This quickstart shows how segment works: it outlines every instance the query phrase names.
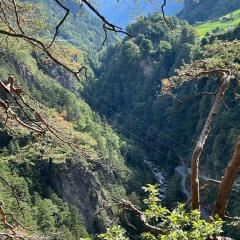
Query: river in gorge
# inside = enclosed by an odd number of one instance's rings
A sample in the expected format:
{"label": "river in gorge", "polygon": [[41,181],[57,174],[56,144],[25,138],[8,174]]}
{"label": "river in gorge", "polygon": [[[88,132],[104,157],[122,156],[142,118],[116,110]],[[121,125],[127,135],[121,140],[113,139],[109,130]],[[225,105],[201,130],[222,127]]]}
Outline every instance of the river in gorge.
{"label": "river in gorge", "polygon": [[158,185],[159,197],[161,200],[165,198],[167,189],[167,183],[164,174],[161,169],[160,166],[158,166],[154,164],[146,159],[144,161],[146,165],[150,168],[156,180]]}

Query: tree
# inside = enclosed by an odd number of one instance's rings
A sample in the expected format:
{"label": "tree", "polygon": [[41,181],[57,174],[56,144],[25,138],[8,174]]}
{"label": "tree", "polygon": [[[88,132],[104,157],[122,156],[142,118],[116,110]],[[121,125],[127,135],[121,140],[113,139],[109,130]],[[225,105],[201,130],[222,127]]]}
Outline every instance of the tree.
{"label": "tree", "polygon": [[225,168],[225,173],[219,186],[219,190],[217,198],[215,204],[213,212],[213,215],[217,215],[216,214],[222,218],[226,217],[225,216],[226,209],[229,196],[231,191],[238,171],[239,171],[240,165],[240,137],[239,135],[238,140],[232,158],[229,163],[226,169]]}
{"label": "tree", "polygon": [[[207,139],[217,116],[217,114],[224,100],[224,96],[230,85],[232,79],[239,80],[239,71],[240,67],[238,63],[240,46],[240,41],[226,42],[221,42],[219,41],[211,45],[206,46],[203,54],[204,60],[198,60],[189,65],[185,65],[182,69],[178,71],[178,76],[163,81],[164,85],[162,92],[169,93],[169,89],[173,86],[180,85],[187,81],[198,79],[204,77],[213,78],[217,78],[220,83],[219,87],[215,93],[198,93],[202,94],[216,95],[215,99],[204,125],[192,155],[191,164],[191,176],[192,208],[195,209],[200,209],[199,175],[199,161]],[[227,201],[230,192],[239,166],[239,145],[237,144],[235,152],[226,170],[225,175],[220,185],[218,196],[214,210],[214,214],[224,218]]]}
{"label": "tree", "polygon": [[153,48],[153,46],[151,40],[147,39],[143,39],[140,45],[140,48],[143,53],[145,56],[151,52]]}

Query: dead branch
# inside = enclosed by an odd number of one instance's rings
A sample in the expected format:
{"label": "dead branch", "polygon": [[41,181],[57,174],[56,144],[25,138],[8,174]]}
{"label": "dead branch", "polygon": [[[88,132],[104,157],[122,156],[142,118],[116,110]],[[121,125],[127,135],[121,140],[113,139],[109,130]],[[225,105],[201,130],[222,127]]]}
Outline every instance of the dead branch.
{"label": "dead branch", "polygon": [[161,10],[164,21],[169,29],[171,30],[171,28],[167,19],[166,20],[165,11],[164,9],[167,5],[167,0],[163,0],[163,2],[161,6]]}
{"label": "dead branch", "polygon": [[[1,2],[0,15],[9,31],[8,32],[5,28],[0,29],[0,34],[10,37],[24,40],[25,41],[29,44],[34,47],[36,47],[46,54],[50,59],[71,73],[79,80],[79,74],[84,71],[85,77],[86,77],[87,72],[87,68],[84,66],[82,66],[76,71],[70,68],[70,67],[63,63],[59,60],[48,50],[52,45],[57,37],[58,33],[60,27],[66,19],[68,15],[69,11],[67,8],[65,8],[63,4],[57,0],[54,1],[65,10],[66,10],[66,13],[63,18],[56,27],[54,35],[52,40],[49,46],[45,45],[42,41],[31,36],[25,33],[21,25],[17,7],[15,0],[9,0],[13,7],[11,7],[3,1]],[[17,26],[17,29],[13,29],[15,28],[10,24],[11,20],[15,22]],[[7,14],[5,9],[2,6],[3,4],[9,8],[7,9],[11,12]],[[11,19],[9,20],[9,15],[11,16],[13,13],[15,17],[15,21]]]}
{"label": "dead branch", "polygon": [[85,77],[87,78],[87,67],[85,66],[80,67],[77,71],[71,68],[63,63],[54,56],[53,55],[48,49],[48,47],[41,41],[33,37],[20,33],[14,33],[4,30],[0,29],[0,34],[1,34],[14,38],[22,39],[31,45],[38,48],[48,56],[51,60],[65,69],[69,72],[73,74],[78,80],[80,80],[79,75],[80,73],[84,72]]}
{"label": "dead branch", "polygon": [[[4,34],[8,37],[20,38],[27,42],[34,47],[38,47],[42,51],[47,54],[48,57],[56,63],[63,67],[67,70],[71,72],[74,76],[78,78],[78,74],[82,71],[85,71],[85,76],[87,70],[85,66],[82,66],[78,71],[74,71],[54,57],[48,49],[53,45],[59,33],[60,28],[64,23],[69,15],[70,11],[62,2],[58,0],[53,0],[59,7],[66,12],[54,28],[54,33],[51,41],[49,45],[44,44],[41,40],[35,38],[27,34],[23,29],[21,22],[26,21],[20,18],[18,11],[18,8],[21,8],[21,6],[17,5],[15,0],[7,0],[9,1],[2,0],[0,3],[0,17],[4,24],[6,28],[3,27],[0,32],[0,34]],[[95,15],[103,22],[103,28],[105,37],[102,43],[101,48],[102,49],[108,37],[107,31],[111,31],[117,33],[121,33],[126,35],[132,37],[129,33],[125,31],[120,27],[110,22],[97,10],[93,4],[86,0],[83,0],[79,6],[79,10],[82,4],[86,5],[93,13]],[[9,29],[9,31],[6,30]]]}
{"label": "dead branch", "polygon": [[18,208],[21,212],[22,216],[25,218],[22,208],[21,209],[19,198],[16,192],[16,191],[15,187],[10,184],[7,180],[0,176],[0,181],[4,183],[5,185],[9,187],[13,196],[16,201]]}
{"label": "dead branch", "polygon": [[58,35],[60,27],[62,26],[69,14],[70,10],[66,7],[58,0],[54,0],[61,8],[65,10],[65,13],[63,17],[59,22],[55,28],[55,32],[51,42],[48,47],[49,49],[52,46],[55,41],[55,40]]}
{"label": "dead branch", "polygon": [[140,209],[129,201],[122,199],[119,201],[120,200],[115,200],[115,204],[114,202],[113,204],[99,209],[96,214],[98,214],[102,211],[107,209],[111,209],[113,207],[117,207],[123,210],[125,210],[133,213],[135,217],[137,217],[140,222],[142,223],[146,230],[154,234],[158,234],[158,235],[163,233],[163,231],[159,228],[148,223],[146,215]]}
{"label": "dead branch", "polygon": [[[5,111],[6,117],[5,123],[6,125],[9,119],[16,121],[20,125],[25,128],[37,134],[37,136],[44,136],[48,132],[58,139],[61,142],[69,146],[73,150],[78,152],[85,158],[92,161],[91,153],[90,151],[79,149],[79,145],[78,145],[71,141],[64,138],[60,135],[61,132],[59,131],[46,120],[40,112],[25,99],[25,91],[20,87],[16,84],[16,80],[13,76],[9,76],[8,81],[5,83],[0,80],[0,89],[3,89],[9,98],[10,100],[14,100],[19,110],[20,110],[24,113],[24,117],[28,120],[22,119],[19,117],[17,112],[12,108],[10,103],[6,100],[0,99],[0,107]],[[35,117],[34,119],[30,118],[25,109],[29,112]],[[83,141],[80,143],[85,144]]]}
{"label": "dead branch", "polygon": [[[0,212],[1,220],[5,229],[8,232],[4,233],[0,233],[0,238],[5,239],[13,239],[15,240],[19,239],[23,240],[25,239],[23,235],[18,234],[14,226],[9,222],[8,217],[9,216],[11,216],[12,220],[19,226],[23,228],[24,229],[28,229],[25,227],[14,218],[13,214],[9,213],[6,213],[4,209],[3,204],[4,203],[0,202]],[[4,238],[5,237],[7,238]]]}

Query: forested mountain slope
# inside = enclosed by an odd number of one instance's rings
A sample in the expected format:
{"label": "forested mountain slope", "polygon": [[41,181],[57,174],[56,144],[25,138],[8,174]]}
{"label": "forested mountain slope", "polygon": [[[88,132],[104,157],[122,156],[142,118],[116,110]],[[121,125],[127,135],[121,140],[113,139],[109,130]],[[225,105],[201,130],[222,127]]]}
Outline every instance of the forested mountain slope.
{"label": "forested mountain slope", "polygon": [[[10,220],[21,234],[29,235],[34,239],[60,239],[67,240],[99,238],[105,240],[148,239],[181,239],[202,240],[221,233],[222,221],[216,216],[208,221],[203,220],[200,212],[196,209],[192,211],[177,202],[184,202],[189,194],[188,179],[188,169],[194,147],[210,110],[220,83],[217,76],[199,78],[195,81],[187,81],[173,87],[167,79],[185,64],[201,59],[200,65],[204,67],[204,47],[207,43],[214,44],[218,39],[230,41],[239,38],[239,28],[222,35],[208,36],[200,42],[194,28],[185,21],[173,17],[163,18],[162,14],[158,13],[145,17],[139,17],[138,21],[128,27],[127,31],[132,34],[114,43],[110,33],[110,44],[105,45],[98,57],[96,51],[102,43],[102,25],[83,8],[78,0],[73,2],[69,0],[64,3],[71,11],[71,15],[61,28],[53,46],[48,47],[55,57],[60,60],[60,64],[49,60],[41,47],[29,46],[29,40],[0,37],[0,84],[10,88],[1,88],[0,129],[0,203],[0,210],[2,206],[28,228],[24,228],[16,221]],[[239,91],[237,79],[232,75],[227,93],[203,153],[200,169],[203,178],[220,180],[224,169],[232,154],[239,130]],[[46,36],[40,31],[31,33],[45,42],[53,34],[57,21],[62,15],[46,0],[45,5],[39,4],[46,14],[44,29]],[[215,185],[208,188],[202,200],[203,209],[202,214],[205,219],[212,210],[213,200],[218,190]],[[157,188],[148,184],[144,189],[150,198],[142,194],[141,187],[152,182],[162,183],[165,176],[167,183],[167,191],[161,201]],[[238,197],[239,185],[234,185],[235,195],[231,195],[228,212],[237,216],[240,204],[233,197]],[[221,59],[213,58],[213,66],[224,66],[230,55],[221,45],[216,49],[224,54]],[[88,74],[73,75],[62,66],[69,66],[71,71],[85,65]],[[227,229],[224,234],[238,237],[238,232]],[[47,131],[41,132],[31,131],[43,124]],[[95,234],[105,232],[108,226],[112,232],[96,237]],[[183,174],[176,171],[179,166],[185,168]],[[165,94],[163,89],[171,86],[172,90]],[[128,210],[127,214],[120,211],[119,206]],[[234,57],[234,71],[239,63]],[[127,230],[126,234],[118,225],[123,225]],[[11,112],[2,106],[11,106]],[[16,85],[11,83],[15,77]],[[201,3],[197,10],[201,11]],[[230,2],[236,7],[235,1]],[[219,7],[224,5],[219,1]],[[6,229],[4,224],[0,229]]]}
{"label": "forested mountain slope", "polygon": [[[131,25],[128,29],[138,37],[131,39],[124,39],[122,43],[108,49],[101,61],[103,66],[97,71],[97,79],[87,91],[85,98],[93,109],[106,117],[110,123],[126,136],[139,144],[147,153],[148,158],[165,169],[168,175],[169,184],[167,196],[168,202],[179,200],[184,196],[179,193],[179,177],[175,170],[176,166],[189,166],[192,152],[210,109],[214,96],[197,94],[203,92],[215,92],[220,83],[213,79],[204,78],[196,82],[188,82],[173,91],[173,96],[161,96],[162,84],[161,80],[173,74],[176,68],[201,56],[201,51],[198,46],[194,30],[189,25],[174,18],[169,19],[173,32],[168,32],[167,27],[161,23],[161,15],[155,14],[147,18],[141,18],[138,23]],[[239,91],[236,79],[232,83],[225,99],[225,103],[222,107],[209,139],[201,161],[201,174],[209,178],[218,179],[222,176],[224,168],[231,157],[239,130],[238,118],[239,112]],[[214,38],[229,40],[237,38],[238,29],[223,35],[213,36],[211,40],[204,40],[214,42]],[[212,187],[204,200],[205,207],[210,210],[212,206],[208,204],[216,193],[216,188]],[[231,213],[237,213],[240,205],[231,199]]]}
{"label": "forested mountain slope", "polygon": [[185,5],[178,15],[178,17],[182,19],[186,19],[188,22],[192,24],[200,21],[202,22],[210,20],[214,20],[228,13],[238,9],[240,8],[240,2],[237,0],[225,1],[227,0],[202,0],[198,1],[192,0],[185,0]]}
{"label": "forested mountain slope", "polygon": [[[1,192],[0,196],[6,211],[13,213],[18,220],[32,231],[35,238],[46,237],[50,239],[60,238],[69,240],[87,236],[91,233],[99,232],[105,229],[108,216],[112,215],[111,210],[106,214],[95,215],[96,211],[103,206],[109,198],[125,198],[129,197],[134,201],[138,201],[139,191],[142,185],[153,180],[149,169],[140,173],[137,169],[144,165],[143,161],[144,155],[139,156],[138,148],[134,143],[119,135],[89,107],[76,91],[84,85],[85,77],[80,82],[73,78],[70,73],[55,64],[47,64],[45,59],[39,51],[34,51],[25,41],[12,39],[6,43],[1,37],[0,50],[0,77],[3,82],[7,80],[9,75],[14,75],[18,85],[22,87],[27,95],[27,99],[48,123],[54,134],[47,134],[41,137],[13,123],[13,119],[4,119],[5,113],[1,108],[0,145],[0,160],[2,180],[0,184]],[[93,46],[97,46],[102,40],[94,35],[99,33],[99,23],[88,12],[84,12],[84,19],[83,23],[75,17],[66,23],[61,32],[60,39],[69,38],[74,33],[82,41],[74,45],[69,44],[63,49],[61,43],[57,42],[56,47],[61,50],[61,57],[68,64],[72,64],[71,56],[77,56],[82,63],[89,64],[88,58],[94,51]],[[9,186],[5,184],[5,180],[16,189],[17,199]],[[25,112],[23,108],[19,113],[23,120]],[[133,161],[139,161],[138,165],[133,166]],[[30,112],[28,117],[31,121],[33,116]],[[90,34],[96,40],[92,43]],[[79,35],[84,32],[86,39]],[[52,24],[54,16],[49,16]],[[70,60],[62,57],[70,55]],[[81,52],[75,47],[82,47]],[[83,50],[92,49],[88,53]],[[1,94],[5,97],[3,88]],[[91,76],[91,70],[87,73]],[[78,27],[77,31],[73,30]]]}
{"label": "forested mountain slope", "polygon": [[[169,18],[169,23],[172,28],[171,32],[163,21],[161,14],[155,14],[147,18],[142,18],[136,23],[128,27],[129,31],[133,32],[136,37],[129,39],[124,39],[122,43],[118,44],[108,49],[107,53],[102,59],[102,65],[98,72],[100,73],[97,80],[93,82],[87,93],[86,99],[93,108],[101,114],[108,117],[127,137],[132,138],[140,144],[148,151],[152,158],[151,160],[162,161],[167,165],[169,161],[173,167],[172,157],[167,158],[161,153],[166,153],[165,150],[177,140],[173,137],[168,137],[168,133],[162,132],[162,128],[166,122],[163,118],[162,106],[157,103],[161,88],[161,79],[173,74],[175,69],[179,67],[185,62],[190,62],[195,54],[197,48],[194,29],[186,23],[175,18]],[[174,162],[178,161],[174,155],[175,160]],[[89,99],[89,95],[94,97]]]}
{"label": "forested mountain slope", "polygon": [[[58,34],[57,41],[63,44],[70,43],[76,46],[83,51],[93,54],[101,47],[102,42],[104,38],[104,33],[102,29],[101,21],[93,15],[89,13],[85,7],[81,7],[79,1],[66,0],[65,3],[70,12],[68,17],[61,27]],[[50,35],[54,33],[54,26],[61,20],[65,13],[65,11],[55,5],[54,1],[45,0],[43,1],[36,0],[36,2],[42,5],[42,10],[45,12],[47,29]],[[49,34],[49,40],[51,37]]]}
{"label": "forested mountain slope", "polygon": [[[48,235],[58,234],[65,239],[75,239],[86,234],[85,227],[90,233],[99,230],[98,224],[94,222],[94,213],[104,202],[107,196],[126,196],[127,192],[123,185],[128,185],[128,179],[134,179],[134,173],[126,165],[125,157],[132,151],[130,145],[122,139],[90,109],[88,105],[69,91],[65,89],[48,76],[39,71],[35,63],[30,68],[26,62],[35,62],[29,56],[25,58],[25,62],[20,60],[23,56],[15,56],[2,48],[1,55],[1,78],[5,79],[10,74],[14,74],[22,86],[45,106],[41,111],[47,119],[52,118],[50,125],[54,125],[62,133],[60,138],[66,138],[66,131],[80,141],[79,149],[73,150],[56,138],[50,136],[46,139],[38,139],[33,135],[23,129],[15,127],[9,123],[8,128],[1,125],[1,175],[13,185],[18,184],[21,205],[24,212],[28,213],[27,217],[21,221],[34,229],[36,233]],[[4,193],[9,189],[1,182],[2,196],[6,205],[12,211],[16,209],[17,218],[22,218],[18,210],[13,196]],[[56,220],[53,214],[62,214],[69,214]],[[89,152],[89,157],[82,155],[81,151]],[[122,151],[126,154],[123,158]],[[5,117],[1,113],[1,118]],[[77,212],[74,208],[78,208]]]}

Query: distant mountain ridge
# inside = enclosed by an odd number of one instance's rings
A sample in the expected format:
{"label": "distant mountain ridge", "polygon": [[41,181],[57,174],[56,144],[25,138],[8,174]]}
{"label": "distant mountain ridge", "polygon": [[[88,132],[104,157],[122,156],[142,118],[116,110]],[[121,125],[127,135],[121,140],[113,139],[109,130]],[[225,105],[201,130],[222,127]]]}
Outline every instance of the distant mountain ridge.
{"label": "distant mountain ridge", "polygon": [[[114,1],[110,0],[96,0],[99,9],[102,14],[107,18],[112,21],[116,24],[121,26],[125,28],[128,24],[132,23],[137,16],[140,15],[145,15],[145,16],[149,14],[161,11],[161,9],[162,1],[158,1],[154,0],[152,3],[147,1],[141,0],[137,2],[136,2],[132,0],[131,1],[127,0]],[[166,15],[175,15],[182,9],[183,5],[182,3],[175,0],[168,0],[167,5],[165,8]]]}
{"label": "distant mountain ridge", "polygon": [[191,24],[193,24],[200,21],[204,21],[213,20],[219,17],[229,13],[240,8],[240,1],[238,0],[233,0],[229,1],[223,0],[198,0],[200,1],[192,0],[185,0],[185,4],[184,7],[177,16],[182,19],[188,20],[187,21]]}

